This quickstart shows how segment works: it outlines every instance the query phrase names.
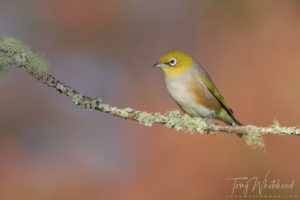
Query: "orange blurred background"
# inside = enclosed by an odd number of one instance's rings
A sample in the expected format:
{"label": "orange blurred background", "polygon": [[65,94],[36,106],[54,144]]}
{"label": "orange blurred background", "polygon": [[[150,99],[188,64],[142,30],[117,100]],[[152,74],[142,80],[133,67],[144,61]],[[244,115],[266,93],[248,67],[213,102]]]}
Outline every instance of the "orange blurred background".
{"label": "orange blurred background", "polygon": [[[51,74],[61,81],[89,96],[101,96],[106,103],[122,108],[129,106],[143,111],[163,113],[168,110],[179,109],[166,92],[162,72],[151,67],[158,59],[161,54],[170,49],[179,49],[187,52],[204,65],[239,120],[244,123],[268,127],[276,117],[284,126],[299,125],[300,113],[300,78],[300,2],[296,0],[277,1],[243,0],[171,0],[159,1],[115,0],[107,1],[85,0],[0,0],[0,34],[14,37],[31,46],[33,50],[43,52],[52,65]],[[152,128],[142,126],[135,122],[114,117],[100,112],[83,110],[75,106],[62,95],[40,83],[19,69],[11,69],[7,77],[0,80],[0,200],[23,199],[37,200],[42,199],[79,199],[122,199],[126,200],[143,199],[226,199],[231,193],[233,185],[227,178],[232,177],[263,177],[270,169],[270,178],[279,179],[283,183],[295,181],[293,191],[283,190],[268,193],[300,195],[300,157],[296,154],[300,146],[300,139],[295,136],[264,136],[267,148],[255,150],[245,144],[244,140],[232,135],[220,134],[216,136],[184,133],[155,124]]]}

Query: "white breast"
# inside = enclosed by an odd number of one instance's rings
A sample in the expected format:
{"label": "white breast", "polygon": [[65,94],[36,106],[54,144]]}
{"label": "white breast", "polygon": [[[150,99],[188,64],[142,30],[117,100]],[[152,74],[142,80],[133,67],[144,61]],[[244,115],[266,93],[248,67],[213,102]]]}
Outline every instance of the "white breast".
{"label": "white breast", "polygon": [[[216,114],[215,111],[209,109],[203,106],[196,104],[194,98],[191,94],[188,93],[186,86],[186,82],[190,76],[189,75],[188,73],[195,73],[191,70],[188,70],[188,71],[184,73],[178,77],[171,79],[165,80],[166,86],[168,91],[170,95],[175,101],[184,111],[190,115],[194,116],[198,116],[206,118],[208,117],[210,118],[214,118]],[[199,79],[199,84],[203,84],[202,83]],[[207,92],[209,92],[208,89]]]}

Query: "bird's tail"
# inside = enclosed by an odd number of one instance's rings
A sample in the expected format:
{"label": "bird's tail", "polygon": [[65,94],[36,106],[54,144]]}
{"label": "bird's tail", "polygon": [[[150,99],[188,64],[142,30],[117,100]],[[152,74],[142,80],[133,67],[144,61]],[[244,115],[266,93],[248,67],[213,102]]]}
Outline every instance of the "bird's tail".
{"label": "bird's tail", "polygon": [[[231,118],[232,118],[234,124],[239,126],[243,126],[243,124],[236,119],[233,115],[234,114],[231,114]],[[233,125],[232,123],[231,125]]]}
{"label": "bird's tail", "polygon": [[[217,119],[218,119],[224,122],[228,125],[233,126],[231,125],[243,126],[243,124],[236,119],[233,115],[233,113],[229,113],[224,109],[225,110],[221,109],[223,110],[218,114]],[[242,133],[237,133],[238,136],[241,137],[245,134]]]}

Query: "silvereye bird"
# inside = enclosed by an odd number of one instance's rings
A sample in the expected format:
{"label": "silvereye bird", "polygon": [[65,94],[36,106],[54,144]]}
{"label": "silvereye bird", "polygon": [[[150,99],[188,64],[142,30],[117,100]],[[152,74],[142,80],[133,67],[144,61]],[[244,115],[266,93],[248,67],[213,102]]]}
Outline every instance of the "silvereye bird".
{"label": "silvereye bird", "polygon": [[162,55],[159,62],[152,66],[161,68],[164,74],[166,87],[170,95],[184,112],[193,117],[200,117],[220,120],[224,122],[228,125],[243,125],[233,117],[233,112],[226,104],[223,97],[206,71],[198,62],[189,55],[183,52],[176,50],[171,50]]}

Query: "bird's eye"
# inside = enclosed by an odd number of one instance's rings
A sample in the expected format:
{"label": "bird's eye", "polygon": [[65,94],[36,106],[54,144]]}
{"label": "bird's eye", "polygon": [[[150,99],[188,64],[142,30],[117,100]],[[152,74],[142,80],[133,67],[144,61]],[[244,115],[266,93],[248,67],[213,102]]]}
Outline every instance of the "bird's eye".
{"label": "bird's eye", "polygon": [[175,66],[177,62],[178,61],[174,58],[171,58],[168,63],[170,66]]}

